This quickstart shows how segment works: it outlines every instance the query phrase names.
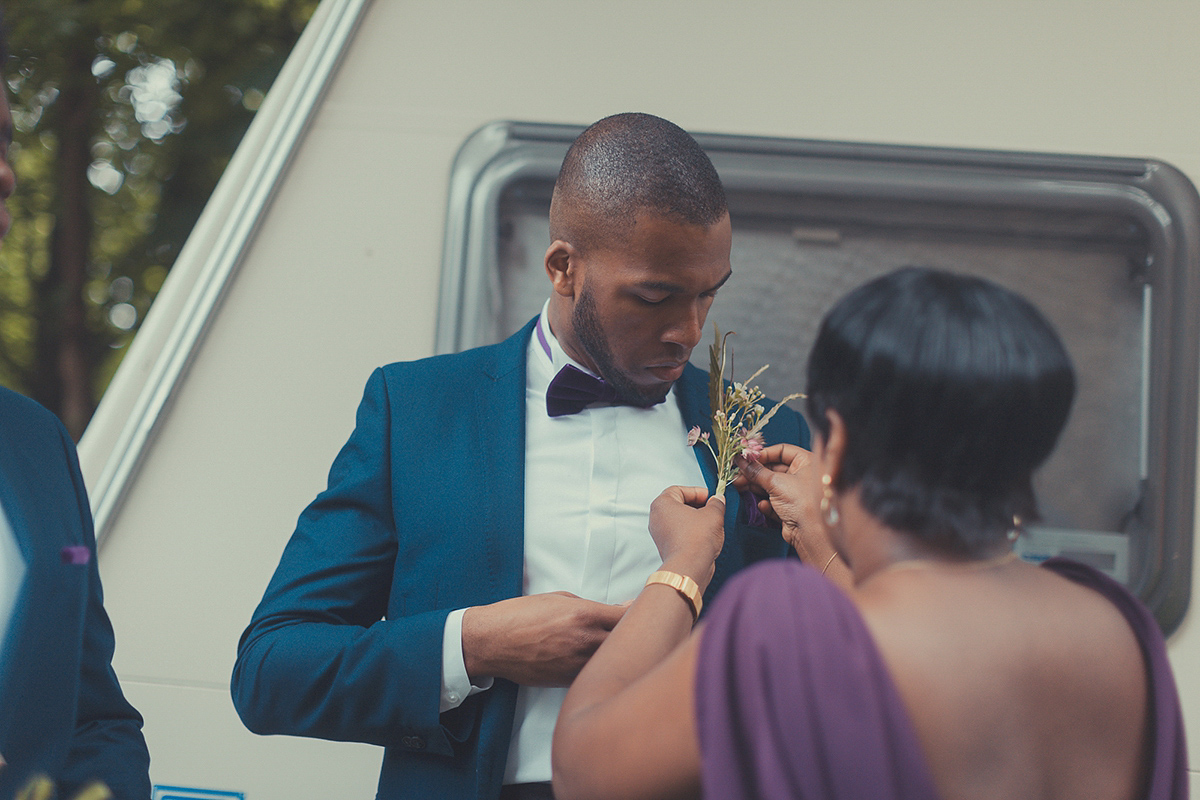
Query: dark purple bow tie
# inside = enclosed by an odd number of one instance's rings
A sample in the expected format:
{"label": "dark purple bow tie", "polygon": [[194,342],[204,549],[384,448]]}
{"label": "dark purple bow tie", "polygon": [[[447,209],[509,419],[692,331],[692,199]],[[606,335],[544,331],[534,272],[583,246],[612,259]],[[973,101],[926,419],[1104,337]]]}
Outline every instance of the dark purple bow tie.
{"label": "dark purple bow tie", "polygon": [[600,402],[613,402],[616,398],[616,392],[610,384],[569,364],[561,369],[550,382],[546,395],[547,412],[550,418],[578,413],[591,403]]}

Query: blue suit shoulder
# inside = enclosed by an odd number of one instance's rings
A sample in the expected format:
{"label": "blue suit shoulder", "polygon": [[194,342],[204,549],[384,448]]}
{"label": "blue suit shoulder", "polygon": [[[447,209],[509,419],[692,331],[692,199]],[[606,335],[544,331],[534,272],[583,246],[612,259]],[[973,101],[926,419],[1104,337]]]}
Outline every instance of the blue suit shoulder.
{"label": "blue suit shoulder", "polygon": [[442,354],[409,361],[391,363],[379,369],[388,384],[398,381],[423,381],[432,386],[442,386],[444,382],[470,378],[481,373],[496,380],[524,366],[526,346],[536,317],[518,331],[499,343],[474,348],[451,354]]}
{"label": "blue suit shoulder", "polygon": [[10,389],[0,387],[0,445],[6,454],[1,464],[11,478],[22,477],[21,483],[38,492],[51,491],[51,484],[69,480],[74,486],[73,491],[82,496],[85,492],[79,470],[75,444],[65,427],[55,414],[35,401]]}
{"label": "blue suit shoulder", "polygon": [[35,401],[19,393],[4,387],[0,387],[0,420],[5,421],[0,427],[0,434],[9,440],[18,441],[34,438],[56,438],[60,435],[67,436],[64,426],[53,413]]}

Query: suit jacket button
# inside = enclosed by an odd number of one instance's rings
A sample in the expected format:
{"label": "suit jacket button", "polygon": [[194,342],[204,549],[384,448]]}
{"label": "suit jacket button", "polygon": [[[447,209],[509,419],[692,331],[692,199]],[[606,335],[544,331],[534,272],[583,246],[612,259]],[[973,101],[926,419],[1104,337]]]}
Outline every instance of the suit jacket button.
{"label": "suit jacket button", "polygon": [[423,750],[426,746],[424,739],[418,736],[407,736],[402,738],[401,743],[405,748],[416,750]]}

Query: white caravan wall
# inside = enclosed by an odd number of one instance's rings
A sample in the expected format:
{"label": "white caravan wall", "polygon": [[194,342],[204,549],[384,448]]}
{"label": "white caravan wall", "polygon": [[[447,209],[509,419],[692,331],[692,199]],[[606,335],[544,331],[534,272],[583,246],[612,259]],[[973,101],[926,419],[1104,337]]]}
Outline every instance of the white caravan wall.
{"label": "white caravan wall", "polygon": [[[229,700],[228,683],[238,637],[260,597],[301,509],[324,485],[326,470],[353,426],[354,411],[371,368],[386,362],[425,356],[432,352],[448,173],[456,150],[472,131],[495,119],[584,124],[623,110],[651,111],[694,131],[892,143],[1149,157],[1172,162],[1200,185],[1200,47],[1200,4],[1181,2],[852,1],[624,2],[377,0],[369,9],[284,181],[103,542],[100,563],[117,638],[116,667],[129,698],[145,714],[154,783],[246,792],[248,800],[373,797],[381,750],[368,746],[251,735],[242,728]],[[80,448],[89,485],[95,488],[128,404],[148,367],[130,357]],[[1171,640],[1190,730],[1200,732],[1200,634],[1192,613]],[[1200,765],[1200,735],[1192,736],[1191,762]],[[190,280],[185,267],[167,283]],[[414,469],[433,456],[418,452]]]}

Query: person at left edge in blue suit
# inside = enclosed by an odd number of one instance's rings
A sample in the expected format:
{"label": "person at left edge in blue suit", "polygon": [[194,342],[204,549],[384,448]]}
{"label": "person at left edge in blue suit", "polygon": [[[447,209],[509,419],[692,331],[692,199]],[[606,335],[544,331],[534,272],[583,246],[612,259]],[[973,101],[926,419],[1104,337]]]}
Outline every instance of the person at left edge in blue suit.
{"label": "person at left edge in blue suit", "polygon": [[[151,795],[148,751],[142,733],[142,717],[125,699],[111,665],[115,636],[103,606],[91,514],[74,444],[59,420],[38,403],[0,387],[0,765],[0,798],[8,800],[37,775],[53,780],[60,798],[72,798],[82,787],[97,780],[105,784],[117,800],[147,800]],[[7,159],[13,124],[5,91],[0,89],[0,238],[7,233],[11,220],[4,202],[14,191],[16,179]],[[0,65],[5,61],[3,23],[0,19]]]}
{"label": "person at left edge in blue suit", "polygon": [[[707,374],[687,364],[719,289],[731,276],[731,229],[724,190],[709,158],[691,136],[667,120],[645,114],[619,114],[592,125],[570,146],[556,183],[550,210],[550,243],[544,258],[551,294],[541,314],[502,344],[377,369],[368,382],[353,434],[332,465],[327,489],[305,509],[240,643],[231,686],[235,707],[251,731],[373,743],[385,747],[377,798],[528,800],[551,797],[550,738],[566,688],[662,561],[647,528],[650,503],[670,485],[715,486],[714,466],[706,452],[687,448],[690,427],[710,428]],[[779,531],[749,524],[734,492],[726,498],[724,545],[708,591],[751,561],[788,553]],[[807,445],[808,431],[798,414],[784,408],[765,431],[767,441]]]}
{"label": "person at left edge in blue suit", "polygon": [[120,800],[145,800],[150,797],[149,758],[139,713],[126,701],[111,665],[115,637],[103,606],[90,511],[73,443],[58,419],[36,402],[0,387],[0,642],[0,755],[6,763],[0,770],[0,798],[8,800],[36,774],[54,781],[61,799],[71,798],[85,785],[99,780]]}

